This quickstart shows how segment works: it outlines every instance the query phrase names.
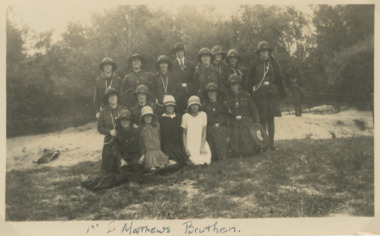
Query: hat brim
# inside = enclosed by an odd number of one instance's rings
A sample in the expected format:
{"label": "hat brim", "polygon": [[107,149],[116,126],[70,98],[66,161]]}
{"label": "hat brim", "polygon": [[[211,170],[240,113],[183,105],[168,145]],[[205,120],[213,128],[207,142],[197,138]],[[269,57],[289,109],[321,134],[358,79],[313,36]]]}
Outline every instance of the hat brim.
{"label": "hat brim", "polygon": [[226,57],[227,56],[226,53],[222,52],[220,52],[218,53],[212,54],[212,59],[215,58],[216,55],[221,54],[222,55],[222,59],[223,61]]}
{"label": "hat brim", "polygon": [[201,61],[201,57],[206,55],[210,56],[211,59],[213,56],[211,53],[203,53],[199,55],[198,56],[198,61]]}
{"label": "hat brim", "polygon": [[[255,145],[263,149],[267,148],[269,145],[269,137],[266,132],[264,128],[264,127],[257,123],[255,123],[250,126],[250,133],[254,142]],[[261,137],[258,137],[257,133],[258,131],[261,133]]]}
{"label": "hat brim", "polygon": [[128,59],[128,64],[131,65],[133,60],[137,58],[141,60],[142,65],[145,65],[146,61],[146,59],[144,57],[140,56],[133,56]]}
{"label": "hat brim", "polygon": [[103,103],[106,105],[110,104],[108,102],[108,97],[112,95],[116,95],[118,99],[118,103],[120,101],[119,98],[120,100],[120,95],[118,91],[114,91],[116,92],[107,93],[109,94],[104,94],[103,99]]}
{"label": "hat brim", "polygon": [[117,70],[118,66],[115,62],[103,62],[99,63],[99,68],[102,72],[104,69],[104,65],[109,64],[113,65],[112,66],[112,70],[115,71]]}
{"label": "hat brim", "polygon": [[267,50],[270,52],[274,51],[273,50],[272,48],[264,48],[262,49],[258,49],[256,50],[256,54],[258,54],[262,51]]}
{"label": "hat brim", "polygon": [[170,102],[166,102],[168,103],[164,104],[164,106],[177,106],[176,103]]}
{"label": "hat brim", "polygon": [[200,103],[196,102],[191,102],[193,103],[189,103],[187,107],[188,108],[192,105],[196,104],[200,106],[201,108],[202,106]]}
{"label": "hat brim", "polygon": [[181,47],[182,48],[173,48],[171,51],[173,54],[177,52],[179,50],[184,50],[182,51],[186,52],[186,49]]}
{"label": "hat brim", "polygon": [[140,121],[147,115],[151,115],[154,117],[152,118],[157,118],[157,115],[153,113],[147,113],[145,114],[140,116]]}
{"label": "hat brim", "polygon": [[170,70],[171,72],[172,66],[172,62],[169,60],[165,60],[167,59],[163,60],[162,60],[155,63],[155,68],[158,70],[160,70],[160,64],[163,63],[167,63],[168,65],[168,70]]}

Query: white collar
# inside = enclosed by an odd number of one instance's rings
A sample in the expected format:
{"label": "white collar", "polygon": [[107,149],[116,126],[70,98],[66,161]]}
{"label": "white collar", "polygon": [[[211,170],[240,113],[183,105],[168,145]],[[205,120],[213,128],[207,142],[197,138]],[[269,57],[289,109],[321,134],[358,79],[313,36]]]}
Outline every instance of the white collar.
{"label": "white collar", "polygon": [[185,57],[181,58],[183,59],[179,59],[177,56],[177,61],[180,62],[182,61],[183,63],[185,59]]}
{"label": "white collar", "polygon": [[170,117],[172,119],[177,116],[176,115],[175,113],[171,115],[166,115],[168,114],[164,113],[163,112],[162,117]]}

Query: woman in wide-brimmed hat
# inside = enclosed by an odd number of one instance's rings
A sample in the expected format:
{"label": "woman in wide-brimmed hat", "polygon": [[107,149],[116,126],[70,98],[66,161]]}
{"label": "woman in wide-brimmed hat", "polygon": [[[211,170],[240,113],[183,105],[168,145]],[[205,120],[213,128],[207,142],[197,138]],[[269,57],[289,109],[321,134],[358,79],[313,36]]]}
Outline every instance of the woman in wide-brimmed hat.
{"label": "woman in wide-brimmed hat", "polygon": [[141,111],[140,124],[140,145],[141,149],[140,151],[142,155],[139,160],[139,164],[142,164],[144,169],[151,171],[157,169],[155,168],[160,168],[164,167],[169,164],[169,160],[168,156],[164,154],[161,150],[160,129],[159,124],[157,120],[157,116],[153,113],[153,109],[149,106],[144,106]]}
{"label": "woman in wide-brimmed hat", "polygon": [[253,123],[259,123],[260,121],[256,107],[252,100],[250,95],[246,92],[242,90],[241,82],[239,76],[235,74],[231,74],[228,79],[228,84],[230,88],[230,92],[227,98],[228,106],[230,110],[230,130],[231,134],[230,141],[232,152],[235,157],[253,155],[259,152],[261,150],[259,148],[254,146],[254,141],[252,137],[250,132],[250,128]]}
{"label": "woman in wide-brimmed hat", "polygon": [[154,91],[157,105],[156,108],[156,113],[159,117],[164,111],[163,99],[165,95],[171,95],[177,98],[178,92],[180,86],[180,82],[171,71],[172,67],[172,63],[166,55],[159,56],[155,64],[156,70],[160,71],[153,76],[154,80]]}
{"label": "woman in wide-brimmed hat", "polygon": [[143,69],[146,63],[145,59],[142,55],[135,53],[128,60],[128,64],[132,69],[132,71],[126,75],[123,80],[122,91],[124,95],[123,102],[122,104],[128,107],[134,106],[134,100],[132,94],[139,85],[144,85],[148,87],[149,91],[153,91],[153,85],[154,83],[152,75],[153,74],[143,71]]}
{"label": "woman in wide-brimmed hat", "polygon": [[[248,81],[248,77],[247,70],[246,68],[240,65],[241,60],[241,56],[236,49],[230,49],[227,54],[226,61],[227,66],[226,70],[225,79],[228,79],[230,75],[235,74],[239,76],[240,80],[241,83],[244,90],[247,90]],[[224,81],[225,83],[228,81]]]}
{"label": "woman in wide-brimmed hat", "polygon": [[203,102],[203,109],[207,115],[207,142],[209,143],[212,155],[212,160],[223,160],[227,158],[228,152],[228,145],[227,141],[228,135],[228,122],[229,110],[227,102],[220,96],[220,92],[216,84],[212,82],[207,85],[205,91],[205,98]]}
{"label": "woman in wide-brimmed hat", "polygon": [[105,91],[109,88],[114,88],[119,91],[121,91],[122,87],[122,82],[121,78],[117,76],[114,72],[115,72],[118,66],[117,65],[111,58],[107,57],[106,56],[99,64],[99,68],[101,72],[101,76],[99,76],[96,80],[95,85],[94,100],[94,104],[96,113],[96,117],[99,118],[100,112],[100,110],[104,108],[105,104],[103,102],[103,98]]}
{"label": "woman in wide-brimmed hat", "polygon": [[285,91],[283,86],[280,66],[278,62],[272,54],[272,49],[267,41],[263,41],[258,44],[258,48],[256,52],[258,56],[257,60],[253,64],[251,69],[250,82],[248,86],[249,90],[252,94],[260,115],[261,124],[264,128],[268,127],[268,132],[270,143],[270,150],[276,150],[274,145],[275,123],[274,124],[275,117],[281,117],[280,104],[280,99],[286,97]]}
{"label": "woman in wide-brimmed hat", "polygon": [[218,73],[219,88],[222,96],[226,95],[228,93],[228,89],[225,85],[226,80],[226,74],[228,67],[227,69],[228,66],[224,61],[226,57],[226,53],[224,51],[220,46],[217,45],[213,47],[211,51],[212,55],[212,65],[214,66]]}
{"label": "woman in wide-brimmed hat", "polygon": [[184,146],[186,153],[189,157],[189,159],[194,165],[211,164],[211,153],[210,148],[206,140],[207,134],[207,117],[206,113],[200,110],[202,106],[200,100],[200,98],[196,96],[191,96],[188,101],[188,113],[183,115],[181,125],[183,129],[183,140]]}
{"label": "woman in wide-brimmed hat", "polygon": [[175,111],[176,103],[175,98],[171,95],[165,95],[163,101],[165,111],[159,118],[160,127],[161,131],[161,140],[162,150],[165,154],[169,156],[169,159],[174,161],[178,163],[187,163],[189,160],[184,150],[183,145],[182,137],[181,118]]}
{"label": "woman in wide-brimmed hat", "polygon": [[203,99],[203,95],[205,88],[208,83],[213,82],[219,85],[218,73],[215,67],[211,65],[211,60],[212,54],[209,48],[203,48],[199,51],[198,56],[199,65],[196,69],[194,73],[194,86],[196,90],[196,94],[202,99]]}

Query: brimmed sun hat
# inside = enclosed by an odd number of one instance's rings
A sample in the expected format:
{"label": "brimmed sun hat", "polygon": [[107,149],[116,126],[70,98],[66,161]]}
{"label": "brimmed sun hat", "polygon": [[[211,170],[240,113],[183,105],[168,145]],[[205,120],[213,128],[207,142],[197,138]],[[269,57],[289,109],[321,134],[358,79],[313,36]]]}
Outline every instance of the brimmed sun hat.
{"label": "brimmed sun hat", "polygon": [[176,106],[176,102],[174,97],[171,95],[165,95],[163,99],[163,105],[166,106]]}
{"label": "brimmed sun hat", "polygon": [[113,65],[112,66],[112,70],[115,71],[116,71],[116,70],[118,66],[112,59],[113,58],[106,57],[101,61],[103,62],[99,63],[99,69],[103,71],[104,67],[104,65],[109,64]]}
{"label": "brimmed sun hat", "polygon": [[197,96],[191,96],[188,100],[188,104],[187,108],[189,108],[191,105],[196,104],[200,106],[201,108],[202,106],[200,100],[201,99]]}

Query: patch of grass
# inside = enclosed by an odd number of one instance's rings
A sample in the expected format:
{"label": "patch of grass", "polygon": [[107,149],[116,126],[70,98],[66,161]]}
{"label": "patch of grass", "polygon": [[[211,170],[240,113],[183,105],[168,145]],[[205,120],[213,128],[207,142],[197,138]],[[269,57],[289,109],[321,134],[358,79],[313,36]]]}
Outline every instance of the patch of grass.
{"label": "patch of grass", "polygon": [[355,119],[353,120],[355,124],[359,129],[363,131],[367,129],[367,125],[366,121],[365,121],[361,119]]}
{"label": "patch of grass", "polygon": [[336,126],[343,126],[346,124],[344,122],[340,120],[336,120],[334,124]]}
{"label": "patch of grass", "polygon": [[93,192],[81,188],[80,183],[84,176],[99,174],[100,162],[83,162],[71,167],[44,167],[20,171],[14,170],[6,173],[6,220],[17,221],[38,220],[104,220],[113,219],[120,220],[145,219],[226,218],[293,217],[312,217],[327,216],[341,212],[356,216],[374,216],[374,137],[360,137],[355,138],[324,140],[301,140],[279,141],[276,144],[280,151],[270,152],[247,158],[233,158],[206,166],[189,166],[169,175],[161,176],[141,176],[131,177],[127,183],[111,189]]}

